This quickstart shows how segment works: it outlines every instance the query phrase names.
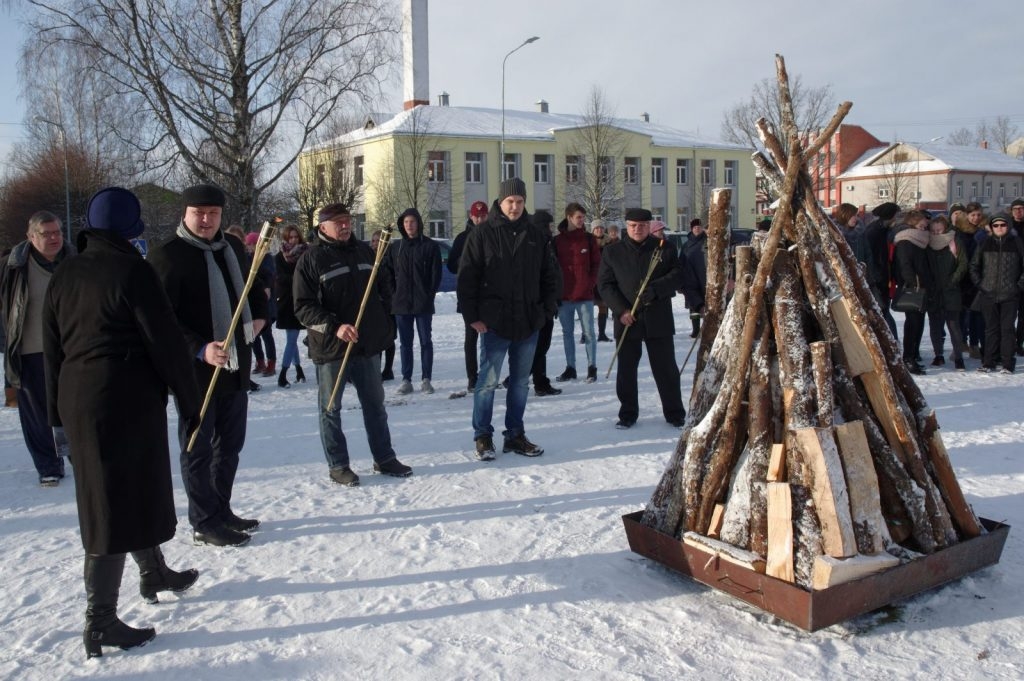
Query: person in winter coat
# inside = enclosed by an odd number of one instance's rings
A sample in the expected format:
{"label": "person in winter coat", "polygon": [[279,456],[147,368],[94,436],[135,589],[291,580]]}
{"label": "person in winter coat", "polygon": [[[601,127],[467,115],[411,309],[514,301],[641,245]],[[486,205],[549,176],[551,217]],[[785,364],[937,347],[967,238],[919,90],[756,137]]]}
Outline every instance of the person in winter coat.
{"label": "person in winter coat", "polygon": [[983,363],[978,371],[987,372],[994,371],[997,354],[1001,360],[1003,373],[1013,373],[1015,368],[1015,333],[1014,322],[1017,312],[1018,300],[1024,287],[1024,245],[1020,237],[1010,234],[1010,221],[1006,215],[996,215],[989,222],[992,232],[978,247],[970,263],[970,275],[978,290],[974,305],[980,307],[985,320],[985,338]]}
{"label": "person in winter coat", "polygon": [[[1024,240],[1024,199],[1020,198],[1016,198],[1011,203],[1010,211],[1011,229],[1011,233],[1016,235]],[[1024,356],[1024,296],[1020,296],[1017,318],[1015,340],[1016,338],[1016,347],[1015,349],[1017,356]]]}
{"label": "person in winter coat", "polygon": [[441,254],[439,245],[423,233],[423,221],[416,208],[409,208],[398,217],[397,226],[401,239],[389,245],[384,273],[393,292],[391,313],[395,316],[400,344],[402,382],[397,391],[400,395],[412,393],[413,353],[413,326],[420,344],[421,391],[428,394],[435,392],[431,384],[433,356],[432,320],[435,310],[434,301],[441,282]]}
{"label": "person in winter coat", "polygon": [[857,207],[848,203],[841,203],[835,214],[835,222],[858,262],[863,263],[866,269],[871,259],[871,252],[867,241],[865,228],[860,221]]}
{"label": "person in winter coat", "polygon": [[[608,313],[608,308],[600,298],[599,292],[595,284],[594,295],[594,300],[597,311],[597,318],[598,342],[609,342],[611,341],[606,332]],[[605,231],[604,221],[596,219],[591,222],[591,232],[597,242],[599,250],[603,252],[603,248],[609,241]]]}
{"label": "person in winter coat", "polygon": [[[276,345],[273,334],[273,324],[277,316],[276,299],[273,294],[274,282],[276,276],[275,259],[271,257],[264,257],[258,268],[256,281],[253,285],[264,292],[267,299],[267,323],[256,337],[251,345],[254,358],[256,362],[253,370],[254,374],[267,377],[275,375],[277,358]],[[243,241],[250,264],[256,247],[259,241],[260,234],[256,232],[250,232],[245,235]]]}
{"label": "person in winter coat", "polygon": [[166,416],[168,389],[175,395],[183,420],[196,427],[201,399],[191,366],[193,360],[169,303],[152,268],[128,240],[139,236],[144,228],[139,200],[126,189],[112,187],[100,191],[89,200],[87,229],[78,234],[79,256],[68,260],[53,275],[42,310],[49,418],[60,440],[66,438],[74,468],[77,506],[85,560],[84,576],[87,602],[84,644],[88,658],[102,655],[102,646],[129,648],[145,644],[155,636],[154,628],[133,629],[118,619],[117,606],[126,552],[130,553],[140,568],[140,594],[155,604],[158,592],[187,590],[199,576],[195,569],[178,572],[167,567],[159,545],[173,538],[177,521],[172,486]]}
{"label": "person in winter coat", "polygon": [[[460,258],[464,248],[465,242],[471,230],[486,219],[488,212],[488,205],[482,201],[476,201],[471,205],[467,221],[464,230],[455,237],[446,265],[449,271],[454,274],[458,275]],[[467,379],[467,392],[474,392],[479,370],[478,363],[478,349],[479,335],[468,323],[465,327],[464,348],[463,346]],[[457,300],[457,312],[461,312],[461,303]]]}
{"label": "person in winter coat", "polygon": [[459,263],[458,294],[464,320],[481,335],[481,356],[480,371],[474,394],[473,426],[476,456],[483,461],[494,460],[492,416],[494,393],[500,379],[500,371],[506,355],[509,359],[510,380],[507,392],[503,451],[538,457],[544,450],[527,439],[523,420],[528,394],[528,382],[540,329],[555,314],[558,294],[558,267],[551,248],[549,235],[533,224],[525,210],[526,186],[520,178],[511,178],[500,183],[499,192],[486,221],[474,228],[468,237]]}
{"label": "person in winter coat", "polygon": [[[616,428],[627,429],[634,426],[639,416],[637,372],[644,344],[647,349],[649,361],[661,401],[664,420],[676,427],[683,427],[686,412],[682,403],[679,372],[674,353],[675,324],[672,309],[672,299],[681,285],[679,260],[670,243],[652,238],[649,232],[652,216],[649,210],[631,207],[625,214],[627,237],[604,249],[598,281],[601,296],[613,311],[615,338],[620,342],[616,380],[616,391],[620,404]],[[646,287],[640,288],[655,258],[658,258]],[[635,315],[630,311],[639,296],[640,305]]]}
{"label": "person in winter coat", "polygon": [[946,363],[943,354],[944,328],[948,328],[953,351],[952,355],[955,368],[960,371],[965,370],[963,355],[964,345],[959,321],[962,304],[960,280],[967,275],[968,261],[964,252],[959,246],[948,220],[943,215],[931,219],[929,226],[930,232],[928,254],[928,260],[934,287],[929,293],[928,319],[934,354],[932,366],[942,366]]}
{"label": "person in winter coat", "polygon": [[[293,292],[296,317],[307,329],[310,356],[317,371],[319,428],[330,477],[335,483],[346,486],[359,486],[359,477],[351,468],[347,440],[342,430],[340,406],[346,384],[350,382],[357,393],[375,472],[396,477],[408,477],[413,470],[399,461],[392,445],[380,371],[380,354],[393,337],[393,321],[390,314],[391,292],[387,278],[377,276],[367,298],[359,329],[355,325],[375,261],[375,254],[368,245],[353,236],[351,216],[345,204],[336,203],[324,207],[318,214],[318,231],[312,247],[299,260],[294,273]],[[335,402],[330,402],[348,344],[353,344]]]}
{"label": "person in winter coat", "polygon": [[[149,262],[157,272],[188,345],[196,381],[205,394],[218,365],[221,369],[192,451],[187,448],[193,434],[184,418],[179,418],[180,461],[183,482],[189,503],[189,518],[195,543],[216,546],[240,546],[248,542],[260,521],[236,516],[230,503],[241,450],[244,446],[252,356],[249,346],[265,325],[267,314],[267,295],[258,287],[252,287],[239,309],[239,301],[248,272],[242,269],[247,260],[242,243],[233,236],[223,234],[220,225],[226,195],[214,185],[200,184],[183,190],[184,214],[173,238],[149,253]],[[242,310],[232,343],[226,351],[223,344],[235,310]]]}
{"label": "person in winter coat", "polygon": [[[393,324],[393,333],[390,341],[383,353],[383,367],[381,373],[381,377],[382,381],[389,381],[394,380],[393,364],[396,353],[396,342],[398,337],[397,330],[397,324]],[[379,247],[381,238],[384,230],[380,229],[375,229],[371,235],[369,244],[372,250],[376,253]]]}
{"label": "person in winter coat", "polygon": [[47,418],[41,322],[44,294],[56,267],[75,252],[72,246],[64,242],[61,221],[55,214],[40,210],[30,217],[26,240],[18,244],[3,261],[0,273],[0,300],[2,304],[6,339],[4,356],[7,382],[17,390],[18,413],[26,446],[32,458],[41,487],[56,487],[64,476],[64,460],[57,450]]}
{"label": "person in winter coat", "polygon": [[894,338],[898,338],[897,327],[891,312],[890,278],[891,274],[889,245],[891,241],[890,227],[899,210],[899,206],[892,202],[886,202],[875,207],[871,212],[875,219],[866,225],[864,233],[868,256],[866,278],[870,289]]}
{"label": "person in winter coat", "polygon": [[285,331],[286,341],[281,359],[282,365],[278,381],[279,386],[285,388],[290,386],[287,377],[289,366],[295,365],[295,379],[297,383],[306,381],[301,365],[297,341],[300,331],[304,328],[295,315],[292,291],[294,270],[299,259],[309,247],[303,240],[300,230],[293,223],[284,227],[281,234],[281,248],[275,257],[275,270],[274,293],[277,310],[277,328]]}
{"label": "person in winter coat", "polygon": [[554,237],[554,247],[563,282],[563,292],[558,311],[558,316],[562,331],[563,346],[566,360],[566,369],[555,381],[576,380],[575,318],[579,318],[586,350],[588,364],[586,382],[593,383],[597,378],[596,342],[594,320],[594,293],[601,256],[597,241],[585,228],[586,214],[580,203],[572,202],[566,207],[565,214],[566,230]]}
{"label": "person in winter coat", "polygon": [[[962,298],[965,303],[965,309],[961,316],[961,326],[970,355],[973,359],[982,359],[982,349],[984,345],[985,321],[979,305],[975,306],[973,302],[977,297],[977,289],[971,277],[964,277],[962,281]],[[965,252],[969,262],[972,260],[979,244],[987,235],[988,220],[978,202],[971,202],[962,207],[962,214],[951,221],[957,232],[957,239],[965,248]]]}
{"label": "person in winter coat", "polygon": [[[895,246],[894,265],[898,285],[907,289],[924,289],[930,296],[934,289],[929,266],[927,249],[930,235],[927,216],[921,211],[913,210],[905,214],[902,227],[898,227],[893,241]],[[922,311],[906,311],[903,333],[903,359],[911,373],[921,375],[927,373],[920,359],[920,344],[923,334],[926,313]]]}
{"label": "person in winter coat", "polygon": [[705,306],[706,282],[706,256],[707,246],[706,233],[699,218],[691,221],[689,237],[680,250],[679,255],[681,283],[681,290],[684,296],[686,306],[689,311],[692,329],[690,337],[697,338],[700,334],[701,319]]}

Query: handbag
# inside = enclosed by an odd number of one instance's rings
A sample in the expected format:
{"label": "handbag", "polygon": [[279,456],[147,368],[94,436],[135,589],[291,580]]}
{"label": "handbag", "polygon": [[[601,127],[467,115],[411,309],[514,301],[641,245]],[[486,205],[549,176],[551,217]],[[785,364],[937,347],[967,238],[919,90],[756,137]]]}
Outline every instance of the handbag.
{"label": "handbag", "polygon": [[892,305],[893,309],[902,312],[922,312],[925,310],[926,298],[926,291],[922,288],[913,288],[899,287]]}

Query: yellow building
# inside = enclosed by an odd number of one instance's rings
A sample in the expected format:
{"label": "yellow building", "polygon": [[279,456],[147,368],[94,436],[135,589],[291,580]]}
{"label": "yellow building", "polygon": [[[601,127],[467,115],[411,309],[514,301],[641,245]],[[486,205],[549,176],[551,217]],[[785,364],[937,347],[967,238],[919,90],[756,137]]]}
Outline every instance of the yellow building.
{"label": "yellow building", "polygon": [[496,196],[501,177],[520,176],[527,184],[527,210],[546,209],[560,221],[567,203],[576,200],[586,207],[589,220],[600,216],[607,222],[619,222],[626,207],[647,207],[671,229],[686,231],[693,216],[706,219],[707,203],[712,187],[732,188],[731,227],[753,227],[756,179],[748,147],[697,139],[691,134],[649,122],[647,115],[637,119],[610,119],[598,124],[581,115],[549,113],[546,102],[539,102],[537,111],[504,111],[495,109],[447,106],[442,94],[440,106],[420,105],[393,115],[371,115],[363,127],[304,151],[299,160],[300,185],[310,197],[334,184],[347,186],[360,233],[393,221],[407,207],[419,208],[429,236],[450,238],[463,229],[471,204],[479,199],[490,204]]}

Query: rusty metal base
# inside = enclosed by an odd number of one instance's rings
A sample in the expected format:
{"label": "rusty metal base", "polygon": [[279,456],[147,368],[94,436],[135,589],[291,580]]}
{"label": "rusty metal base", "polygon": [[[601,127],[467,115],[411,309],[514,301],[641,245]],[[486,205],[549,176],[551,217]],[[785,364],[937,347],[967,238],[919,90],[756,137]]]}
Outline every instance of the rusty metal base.
{"label": "rusty metal base", "polygon": [[751,604],[807,631],[815,631],[871,611],[964,576],[999,561],[1010,527],[1004,524],[982,518],[982,522],[988,533],[880,573],[818,591],[808,591],[796,585],[714,558],[707,553],[686,545],[677,539],[640,524],[641,511],[622,516],[631,550],[695,580]]}

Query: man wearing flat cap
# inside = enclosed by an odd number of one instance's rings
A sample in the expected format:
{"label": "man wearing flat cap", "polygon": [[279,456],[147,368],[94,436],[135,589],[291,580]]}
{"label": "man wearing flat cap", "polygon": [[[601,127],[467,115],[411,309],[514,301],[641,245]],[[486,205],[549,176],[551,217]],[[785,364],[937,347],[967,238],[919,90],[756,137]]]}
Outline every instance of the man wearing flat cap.
{"label": "man wearing flat cap", "polygon": [[868,248],[869,256],[866,266],[866,278],[870,289],[894,338],[898,338],[897,326],[890,310],[890,258],[889,249],[893,236],[890,232],[891,225],[899,210],[899,206],[891,201],[876,206],[871,212],[875,219],[865,227],[864,238]]}
{"label": "man wearing flat cap", "polygon": [[242,269],[247,261],[243,244],[236,237],[224,233],[220,227],[226,196],[217,186],[200,183],[183,191],[183,216],[174,237],[150,253],[149,260],[162,283],[187,342],[199,388],[205,395],[217,366],[222,367],[192,452],[185,451],[192,434],[185,419],[179,419],[182,479],[189,502],[189,517],[196,543],[218,546],[238,546],[247,543],[260,521],[238,517],[229,505],[240,454],[245,441],[249,382],[252,358],[249,346],[265,325],[267,300],[262,290],[253,286],[241,307],[241,314],[229,351],[222,346],[249,273]]}
{"label": "man wearing flat cap", "polygon": [[503,451],[538,457],[544,450],[527,439],[523,419],[528,393],[528,383],[540,328],[555,315],[560,289],[559,269],[551,246],[550,233],[534,225],[525,209],[526,185],[519,177],[501,181],[498,196],[486,220],[471,231],[460,259],[457,293],[464,321],[480,334],[481,360],[474,394],[473,425],[476,455],[482,462],[495,459],[492,419],[494,393],[506,354],[509,359],[509,383],[507,392]]}
{"label": "man wearing flat cap", "polygon": [[[616,390],[620,405],[616,428],[627,429],[634,426],[639,416],[637,373],[644,344],[646,345],[650,366],[662,404],[663,417],[673,427],[683,427],[686,411],[682,403],[679,372],[674,353],[675,325],[671,300],[681,286],[681,273],[678,257],[671,245],[650,235],[651,211],[632,207],[625,212],[626,237],[605,247],[598,276],[598,286],[601,296],[613,313],[615,338],[620,343],[616,379]],[[638,298],[640,302],[635,315],[631,311]]]}

